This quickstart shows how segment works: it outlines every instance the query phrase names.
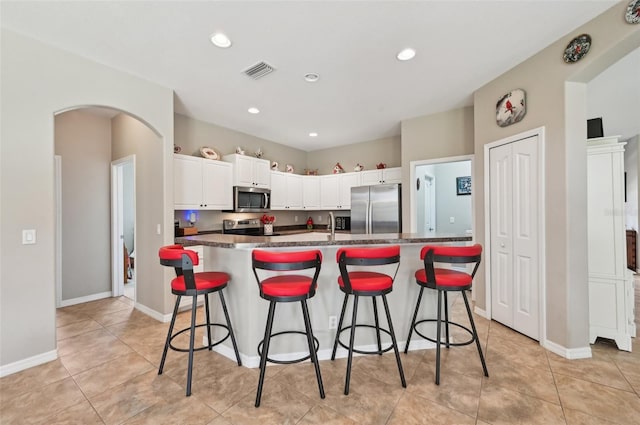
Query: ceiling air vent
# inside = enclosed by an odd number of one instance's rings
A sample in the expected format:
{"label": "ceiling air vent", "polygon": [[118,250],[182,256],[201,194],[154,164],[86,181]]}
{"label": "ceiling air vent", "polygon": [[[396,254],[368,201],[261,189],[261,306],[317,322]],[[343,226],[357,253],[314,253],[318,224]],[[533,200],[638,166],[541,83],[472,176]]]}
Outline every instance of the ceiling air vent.
{"label": "ceiling air vent", "polygon": [[260,62],[255,64],[243,71],[246,75],[254,79],[258,79],[267,75],[276,70],[274,67],[263,61]]}

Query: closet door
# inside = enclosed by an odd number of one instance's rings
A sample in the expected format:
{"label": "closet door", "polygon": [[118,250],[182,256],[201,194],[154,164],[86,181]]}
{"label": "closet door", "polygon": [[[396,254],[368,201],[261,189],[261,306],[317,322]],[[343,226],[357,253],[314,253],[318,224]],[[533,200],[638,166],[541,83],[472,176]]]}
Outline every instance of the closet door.
{"label": "closet door", "polygon": [[534,339],[539,339],[539,308],[538,243],[538,168],[537,135],[525,139],[490,149],[491,254],[492,318]]}

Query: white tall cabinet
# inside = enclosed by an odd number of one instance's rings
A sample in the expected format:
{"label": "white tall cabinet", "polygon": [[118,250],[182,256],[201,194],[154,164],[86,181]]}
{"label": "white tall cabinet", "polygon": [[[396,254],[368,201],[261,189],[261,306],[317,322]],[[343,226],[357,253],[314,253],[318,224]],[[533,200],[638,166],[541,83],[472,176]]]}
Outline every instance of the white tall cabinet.
{"label": "white tall cabinet", "polygon": [[626,267],[626,240],[624,214],[624,143],[618,143],[619,136],[588,139],[587,157],[588,215],[588,258],[590,342],[594,343],[598,336],[613,339],[621,350],[631,351],[631,337],[635,336],[633,279],[632,274]]}

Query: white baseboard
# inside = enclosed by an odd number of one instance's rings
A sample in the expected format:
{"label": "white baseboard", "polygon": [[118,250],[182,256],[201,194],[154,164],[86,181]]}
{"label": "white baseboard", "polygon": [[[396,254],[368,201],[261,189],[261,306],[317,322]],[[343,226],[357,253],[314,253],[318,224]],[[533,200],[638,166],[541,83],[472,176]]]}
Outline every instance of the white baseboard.
{"label": "white baseboard", "polygon": [[474,313],[486,319],[490,320],[486,311],[476,306],[474,308]]}
{"label": "white baseboard", "polygon": [[590,346],[583,347],[570,349],[564,347],[556,343],[552,342],[546,339],[542,344],[544,348],[567,359],[576,359],[591,358],[592,354]]}
{"label": "white baseboard", "polygon": [[171,321],[172,314],[163,314],[152,309],[140,303],[136,302],[134,308],[151,317],[163,323],[167,323]]}
{"label": "white baseboard", "polygon": [[57,349],[51,351],[40,354],[21,360],[5,365],[0,366],[0,378],[19,372],[26,369],[46,363],[58,359]]}
{"label": "white baseboard", "polygon": [[[287,361],[308,356],[308,351],[303,352],[298,352],[282,354],[274,354],[268,357],[282,361]],[[260,363],[260,357],[257,355],[251,356],[241,353],[240,356],[243,366],[249,368],[258,368]],[[436,347],[435,343],[422,339],[412,340],[409,351],[425,349],[432,349]],[[231,360],[236,361],[235,353],[232,347],[221,344],[213,347],[213,350]],[[317,355],[320,361],[331,359],[332,347],[326,349],[318,350]],[[373,351],[377,349],[377,345],[372,344],[368,345],[356,346],[355,348],[362,351]],[[348,355],[348,350],[340,346],[336,352],[336,358],[346,358]],[[405,341],[398,341],[399,352],[403,352]],[[203,336],[202,346],[207,344],[206,336]],[[354,357],[362,355],[354,352]]]}
{"label": "white baseboard", "polygon": [[66,300],[61,300],[60,307],[65,307],[82,303],[84,303],[101,299],[108,298],[112,296],[112,291],[106,291],[108,292],[103,292],[82,297],[75,298]]}

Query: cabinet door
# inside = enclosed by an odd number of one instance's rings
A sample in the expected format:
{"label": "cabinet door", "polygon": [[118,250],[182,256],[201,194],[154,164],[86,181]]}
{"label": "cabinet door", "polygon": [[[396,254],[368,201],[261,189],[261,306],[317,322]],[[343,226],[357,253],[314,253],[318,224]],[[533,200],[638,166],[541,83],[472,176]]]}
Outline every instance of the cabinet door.
{"label": "cabinet door", "polygon": [[338,182],[339,175],[328,175],[320,177],[320,193],[321,209],[337,209],[339,202],[339,180]]}
{"label": "cabinet door", "polygon": [[339,196],[338,209],[351,209],[351,188],[355,187],[360,185],[360,177],[359,173],[348,173],[340,175],[339,183]]}
{"label": "cabinet door", "polygon": [[183,155],[174,155],[174,209],[192,209],[201,208],[202,200],[203,183],[202,170],[202,159],[200,158]]}
{"label": "cabinet door", "polygon": [[271,172],[271,209],[276,210],[280,210],[285,209],[287,201],[287,174],[280,172]]}
{"label": "cabinet door", "polygon": [[302,183],[303,177],[300,175],[293,174],[289,174],[287,177],[287,208],[292,209],[298,210],[302,209],[303,203]]}
{"label": "cabinet door", "polygon": [[390,168],[382,170],[382,181],[386,184],[398,183],[402,183],[402,167],[393,167],[395,168]]}
{"label": "cabinet door", "polygon": [[203,160],[202,172],[203,174],[203,203],[205,209],[220,210],[229,210],[233,208],[232,175],[232,165],[224,162],[208,160]]}
{"label": "cabinet door", "polygon": [[271,174],[270,165],[269,161],[261,159],[255,158],[251,158],[254,162],[254,181],[256,186],[262,188],[271,188]]}
{"label": "cabinet door", "polygon": [[254,165],[253,158],[240,155],[236,155],[235,162],[235,185],[239,186],[254,187],[254,171],[253,169]]}
{"label": "cabinet door", "polygon": [[362,186],[381,184],[382,182],[382,170],[369,170],[360,172],[361,182]]}
{"label": "cabinet door", "polygon": [[316,176],[306,176],[302,178],[302,185],[303,209],[320,209],[320,177]]}

